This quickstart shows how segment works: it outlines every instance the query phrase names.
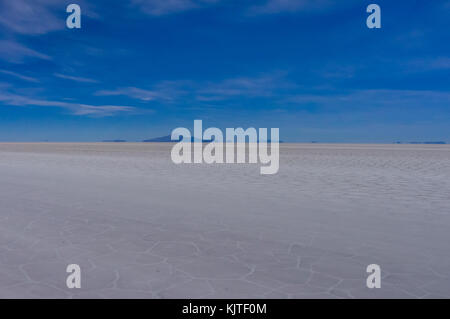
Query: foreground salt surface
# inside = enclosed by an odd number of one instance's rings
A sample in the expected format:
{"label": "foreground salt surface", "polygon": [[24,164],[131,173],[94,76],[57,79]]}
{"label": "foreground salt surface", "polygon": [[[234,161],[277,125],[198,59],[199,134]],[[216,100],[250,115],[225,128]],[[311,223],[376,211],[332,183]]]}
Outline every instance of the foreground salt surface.
{"label": "foreground salt surface", "polygon": [[[0,144],[0,297],[9,298],[343,298],[359,297],[380,298],[450,297],[450,146],[285,144],[281,146],[280,172],[272,177],[259,175],[259,165],[174,165],[170,159],[170,144]],[[378,263],[382,270],[382,289],[366,289],[366,265]],[[66,266],[73,263],[80,264],[82,272],[82,289],[66,288]]]}

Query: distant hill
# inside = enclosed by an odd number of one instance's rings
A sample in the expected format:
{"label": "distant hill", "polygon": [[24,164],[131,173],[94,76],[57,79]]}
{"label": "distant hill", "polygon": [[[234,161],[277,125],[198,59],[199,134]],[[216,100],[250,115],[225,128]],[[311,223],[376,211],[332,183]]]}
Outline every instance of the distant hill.
{"label": "distant hill", "polygon": [[166,135],[168,136],[158,137],[144,140],[141,142],[172,142],[171,137],[170,135]]}
{"label": "distant hill", "polygon": [[447,144],[446,142],[442,141],[437,141],[421,142],[404,142],[398,141],[394,143],[397,144],[438,144],[442,145],[443,144]]}
{"label": "distant hill", "polygon": [[[145,143],[151,142],[155,143],[156,142],[178,142],[182,139],[177,140],[173,140],[171,139],[171,135],[167,135],[167,136],[158,137],[144,140],[141,142],[147,142]],[[195,140],[193,136],[191,139],[191,142],[199,141],[201,140],[196,139]],[[202,142],[208,143],[214,141],[212,140],[203,140]]]}
{"label": "distant hill", "polygon": [[115,139],[117,140],[104,140],[101,142],[114,143],[123,143],[127,141],[125,140]]}
{"label": "distant hill", "polygon": [[[160,142],[162,143],[167,142],[178,142],[181,140],[171,140],[171,135],[167,135],[167,136],[158,137],[144,140],[141,142],[147,142],[145,143],[153,142],[151,143]],[[210,140],[202,140],[203,143],[209,143],[214,141],[214,139]],[[196,141],[200,142],[200,140],[196,139],[195,140],[193,136],[191,139],[191,142],[196,142]],[[267,143],[271,143],[271,142],[270,138],[267,142]],[[281,141],[279,141],[279,143],[284,143]],[[259,140],[258,141],[259,143]]]}

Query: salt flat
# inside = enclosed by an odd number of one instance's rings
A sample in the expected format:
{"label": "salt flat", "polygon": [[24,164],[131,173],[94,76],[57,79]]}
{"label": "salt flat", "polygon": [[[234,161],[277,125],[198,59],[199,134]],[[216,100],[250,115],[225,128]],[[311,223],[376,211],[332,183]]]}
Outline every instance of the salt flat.
{"label": "salt flat", "polygon": [[[347,298],[450,298],[450,147],[443,145],[372,145],[282,144],[280,151],[280,172],[276,175],[259,175],[259,164],[175,165],[170,158],[171,144],[96,143],[90,144],[0,144],[0,298]],[[367,289],[366,284],[366,266],[373,263],[381,265],[382,280],[381,289]],[[73,263],[81,265],[81,289],[67,289],[66,284],[66,266]]]}

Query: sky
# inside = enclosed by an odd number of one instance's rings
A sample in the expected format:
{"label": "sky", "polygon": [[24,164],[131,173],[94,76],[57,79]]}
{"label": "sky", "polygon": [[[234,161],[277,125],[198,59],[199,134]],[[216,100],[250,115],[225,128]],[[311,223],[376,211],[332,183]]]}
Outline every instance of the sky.
{"label": "sky", "polygon": [[[450,1],[345,0],[126,0],[120,1],[0,0],[0,141],[98,141],[116,139],[136,141],[167,135],[178,126],[192,129],[194,119],[202,119],[204,127],[280,128],[280,140],[288,142],[312,142],[391,143],[397,141],[450,141]],[[81,6],[81,29],[66,28],[66,8],[71,2]],[[368,29],[366,6],[376,2],[381,8],[381,29]]]}

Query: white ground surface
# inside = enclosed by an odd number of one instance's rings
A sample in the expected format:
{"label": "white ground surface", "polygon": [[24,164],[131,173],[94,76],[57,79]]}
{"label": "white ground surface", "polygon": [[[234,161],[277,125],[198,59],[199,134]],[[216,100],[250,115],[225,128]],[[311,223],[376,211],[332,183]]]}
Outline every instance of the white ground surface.
{"label": "white ground surface", "polygon": [[[170,161],[170,144],[0,144],[0,298],[223,298],[345,298],[358,297],[381,298],[450,297],[450,146],[427,145],[358,145],[282,144],[280,172],[273,176],[260,176],[259,165],[175,165]],[[373,263],[380,264],[382,272],[381,289],[367,289],[366,284],[366,266]],[[81,289],[67,289],[65,266],[73,263],[81,265]]]}

